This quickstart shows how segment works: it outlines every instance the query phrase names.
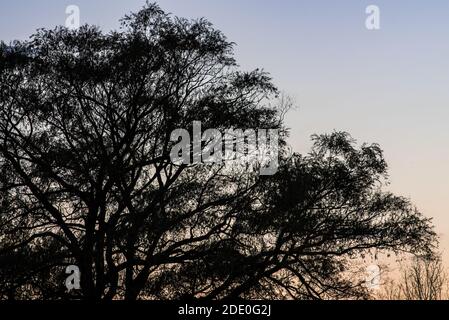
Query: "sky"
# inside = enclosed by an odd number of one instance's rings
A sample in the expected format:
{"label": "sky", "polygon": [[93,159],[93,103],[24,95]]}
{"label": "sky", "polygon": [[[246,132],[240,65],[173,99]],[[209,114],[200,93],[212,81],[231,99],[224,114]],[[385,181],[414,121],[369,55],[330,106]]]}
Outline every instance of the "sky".
{"label": "sky", "polygon": [[[295,99],[298,108],[288,114],[286,123],[291,130],[290,143],[295,151],[306,153],[310,147],[310,136],[315,133],[328,133],[335,130],[348,132],[360,142],[375,142],[381,145],[390,168],[390,190],[411,199],[425,215],[432,218],[441,237],[441,246],[446,263],[449,267],[449,214],[448,210],[449,188],[449,1],[445,0],[398,0],[392,1],[330,0],[159,0],[159,4],[163,9],[176,15],[191,18],[206,17],[232,41],[236,43],[236,57],[242,69],[249,70],[261,67],[272,75],[274,83],[283,91]],[[95,24],[107,31],[118,28],[118,21],[122,16],[143,6],[144,0],[66,0],[14,1],[0,0],[0,40],[25,39],[39,27],[51,28],[65,23],[67,5],[77,5],[80,9],[81,23]],[[364,24],[368,16],[365,11],[368,5],[376,5],[380,10],[380,30],[368,30]]]}

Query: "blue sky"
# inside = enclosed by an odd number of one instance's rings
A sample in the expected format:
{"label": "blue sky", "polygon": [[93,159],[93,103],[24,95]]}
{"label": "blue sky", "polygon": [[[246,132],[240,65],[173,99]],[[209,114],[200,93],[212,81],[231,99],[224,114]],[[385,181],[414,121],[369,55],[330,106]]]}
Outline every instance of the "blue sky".
{"label": "blue sky", "polygon": [[[260,67],[271,73],[277,86],[296,99],[299,108],[288,115],[287,122],[292,131],[291,144],[296,151],[307,152],[311,134],[342,130],[349,132],[361,142],[376,142],[382,145],[390,167],[391,190],[411,198],[426,215],[434,217],[437,230],[442,236],[442,248],[449,263],[449,217],[447,202],[449,198],[449,125],[449,0],[398,0],[392,1],[318,0],[162,0],[158,3],[165,10],[184,17],[206,17],[225,33],[231,41],[236,42],[236,56],[242,68],[249,69]],[[107,30],[118,27],[118,19],[130,11],[135,11],[144,4],[144,0],[73,0],[69,1],[43,0],[38,1],[20,0],[10,1],[0,0],[0,40],[25,39],[39,27],[51,28],[66,22],[65,8],[72,3],[80,7],[82,23],[96,24]],[[381,30],[370,31],[365,28],[365,8],[372,3],[380,8]]]}

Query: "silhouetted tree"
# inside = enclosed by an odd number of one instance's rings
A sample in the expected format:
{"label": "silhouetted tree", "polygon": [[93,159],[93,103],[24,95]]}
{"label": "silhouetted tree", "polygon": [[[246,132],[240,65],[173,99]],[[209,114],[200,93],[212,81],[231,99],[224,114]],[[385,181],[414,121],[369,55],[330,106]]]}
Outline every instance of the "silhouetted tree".
{"label": "silhouetted tree", "polygon": [[422,301],[429,300],[447,300],[449,297],[448,277],[443,265],[441,256],[436,255],[429,257],[414,257],[410,264],[403,269],[398,280],[389,281],[384,288],[379,297],[380,299],[391,300],[418,300]]}
{"label": "silhouetted tree", "polygon": [[[315,136],[312,152],[305,156],[287,154],[284,141],[286,134],[282,121],[284,106],[276,102],[278,92],[264,71],[240,72],[233,57],[233,45],[204,19],[192,21],[167,15],[157,5],[147,4],[142,10],[123,19],[121,30],[105,34],[95,27],[85,26],[74,32],[66,29],[40,30],[28,41],[0,45],[0,297],[12,299],[53,299],[80,298],[84,299],[269,298],[315,299],[363,297],[366,293],[358,280],[345,275],[353,259],[373,249],[399,252],[406,251],[430,253],[436,237],[429,222],[406,199],[380,191],[388,168],[377,145],[358,146],[346,133]],[[194,120],[202,122],[204,128],[278,128],[281,132],[280,169],[274,176],[259,176],[257,169],[234,171],[221,165],[176,165],[170,161],[171,133],[176,128],[191,128]],[[64,267],[73,264],[79,266],[81,273],[81,292],[68,295],[64,292]]]}

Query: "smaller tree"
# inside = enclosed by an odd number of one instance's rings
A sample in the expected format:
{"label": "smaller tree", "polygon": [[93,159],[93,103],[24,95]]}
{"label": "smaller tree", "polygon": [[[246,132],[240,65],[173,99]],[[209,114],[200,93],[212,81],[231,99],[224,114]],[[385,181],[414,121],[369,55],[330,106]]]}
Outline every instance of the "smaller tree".
{"label": "smaller tree", "polygon": [[390,281],[385,284],[383,292],[379,297],[380,299],[389,300],[445,300],[449,299],[448,275],[443,265],[441,257],[415,257],[410,265],[404,269],[399,281]]}
{"label": "smaller tree", "polygon": [[440,258],[420,258],[415,258],[414,263],[407,269],[405,271],[403,275],[403,281],[400,287],[404,297],[407,300],[438,300],[447,299],[447,275]]}

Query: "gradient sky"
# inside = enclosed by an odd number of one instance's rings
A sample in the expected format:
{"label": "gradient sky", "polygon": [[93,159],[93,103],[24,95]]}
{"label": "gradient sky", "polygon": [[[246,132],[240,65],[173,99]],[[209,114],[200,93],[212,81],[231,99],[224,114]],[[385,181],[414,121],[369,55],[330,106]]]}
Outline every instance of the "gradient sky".
{"label": "gradient sky", "polygon": [[[448,210],[449,186],[449,0],[397,0],[393,1],[331,0],[159,0],[162,9],[177,15],[191,18],[206,17],[227,35],[228,39],[236,43],[236,56],[243,69],[263,68],[271,73],[277,86],[295,99],[299,108],[288,115],[287,122],[292,134],[290,142],[296,151],[307,152],[310,145],[310,135],[338,130],[347,131],[360,142],[376,142],[381,145],[390,166],[391,190],[412,199],[419,209],[434,220],[438,233],[442,236],[441,247],[449,265],[449,214]],[[128,12],[137,10],[144,4],[144,0],[66,0],[14,1],[0,0],[0,40],[25,39],[39,27],[52,28],[65,22],[65,8],[72,3],[80,7],[82,23],[96,24],[107,30],[118,28],[118,19]],[[379,6],[381,13],[381,30],[371,32],[365,28],[365,8],[371,4]]]}

